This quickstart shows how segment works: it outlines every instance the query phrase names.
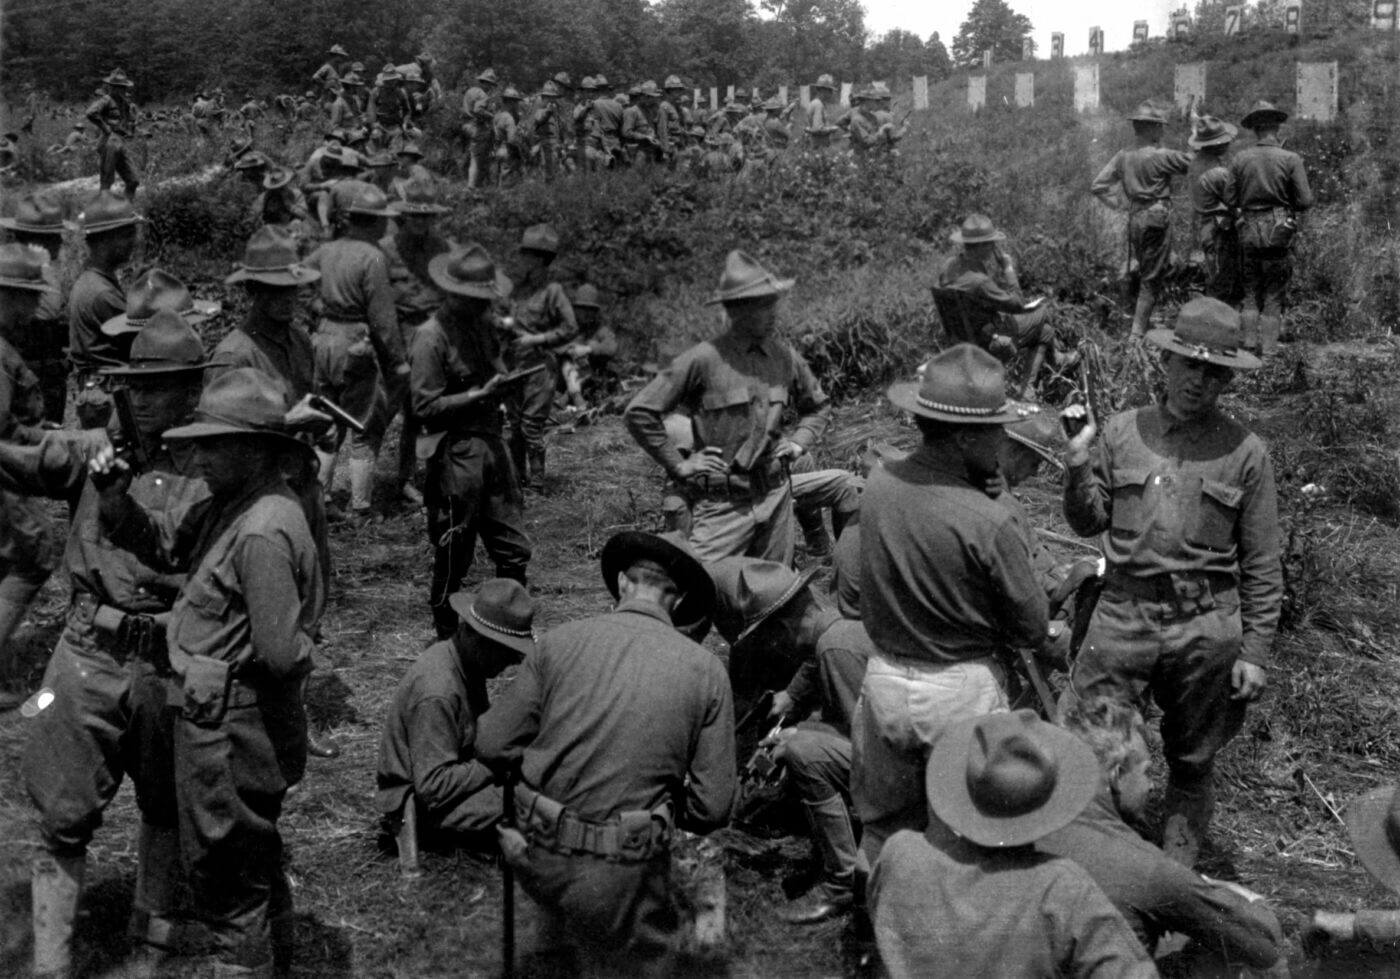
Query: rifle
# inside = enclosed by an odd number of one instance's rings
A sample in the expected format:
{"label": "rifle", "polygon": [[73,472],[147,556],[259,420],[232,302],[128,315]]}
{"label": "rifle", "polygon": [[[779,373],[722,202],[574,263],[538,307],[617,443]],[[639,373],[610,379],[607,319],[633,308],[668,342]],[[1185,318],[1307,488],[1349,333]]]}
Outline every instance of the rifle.
{"label": "rifle", "polygon": [[136,423],[129,390],[123,387],[117,387],[112,391],[114,404],[117,414],[121,438],[121,445],[117,447],[125,454],[129,454],[138,471],[144,472],[150,469],[150,459]]}
{"label": "rifle", "polygon": [[351,415],[342,408],[320,394],[312,394],[308,402],[309,406],[318,411],[330,416],[338,426],[348,428],[359,434],[363,434],[366,430],[364,424],[358,419]]}
{"label": "rifle", "polygon": [[1098,346],[1091,341],[1084,342],[1079,363],[1081,386],[1085,404],[1095,425],[1100,425],[1106,420],[1105,407],[1102,402],[1102,388],[1101,379],[1102,367]]}

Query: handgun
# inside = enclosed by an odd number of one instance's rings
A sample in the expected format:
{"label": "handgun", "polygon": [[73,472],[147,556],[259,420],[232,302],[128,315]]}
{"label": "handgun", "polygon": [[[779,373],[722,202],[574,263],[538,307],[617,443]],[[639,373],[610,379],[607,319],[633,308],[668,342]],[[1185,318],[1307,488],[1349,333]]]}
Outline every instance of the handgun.
{"label": "handgun", "polygon": [[121,439],[121,444],[117,448],[122,454],[128,454],[138,471],[145,472],[149,470],[150,460],[136,423],[129,390],[123,387],[117,387],[112,392],[113,401],[117,414]]}
{"label": "handgun", "polygon": [[366,430],[365,425],[359,420],[320,394],[311,394],[307,404],[314,409],[330,416],[338,426],[346,427],[359,434],[363,434]]}

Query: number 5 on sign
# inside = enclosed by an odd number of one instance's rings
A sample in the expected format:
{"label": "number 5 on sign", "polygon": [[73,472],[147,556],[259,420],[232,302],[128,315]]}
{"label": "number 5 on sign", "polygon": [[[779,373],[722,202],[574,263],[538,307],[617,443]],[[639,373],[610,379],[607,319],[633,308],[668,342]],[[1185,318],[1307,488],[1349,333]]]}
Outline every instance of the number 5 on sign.
{"label": "number 5 on sign", "polygon": [[1243,16],[1243,5],[1227,6],[1224,11],[1224,35],[1237,35],[1241,32]]}
{"label": "number 5 on sign", "polygon": [[1392,31],[1397,30],[1397,10],[1400,6],[1396,0],[1373,0],[1372,21],[1373,28]]}

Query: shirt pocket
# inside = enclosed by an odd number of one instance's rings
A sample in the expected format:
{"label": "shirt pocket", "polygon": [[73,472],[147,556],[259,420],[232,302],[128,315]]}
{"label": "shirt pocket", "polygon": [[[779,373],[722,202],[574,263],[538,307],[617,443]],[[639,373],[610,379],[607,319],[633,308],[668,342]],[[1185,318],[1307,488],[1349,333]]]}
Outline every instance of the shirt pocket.
{"label": "shirt pocket", "polygon": [[1200,503],[1195,521],[1188,539],[1193,544],[1213,551],[1226,552],[1233,548],[1243,493],[1241,488],[1209,479],[1202,479]]}
{"label": "shirt pocket", "polygon": [[187,581],[184,590],[184,597],[189,604],[211,619],[222,619],[230,607],[232,590],[220,578],[217,569],[213,570],[202,570]]}
{"label": "shirt pocket", "polygon": [[1148,498],[1150,471],[1145,469],[1113,469],[1112,474],[1112,499],[1111,532],[1115,538],[1130,539],[1141,536],[1146,528],[1150,511],[1150,502]]}

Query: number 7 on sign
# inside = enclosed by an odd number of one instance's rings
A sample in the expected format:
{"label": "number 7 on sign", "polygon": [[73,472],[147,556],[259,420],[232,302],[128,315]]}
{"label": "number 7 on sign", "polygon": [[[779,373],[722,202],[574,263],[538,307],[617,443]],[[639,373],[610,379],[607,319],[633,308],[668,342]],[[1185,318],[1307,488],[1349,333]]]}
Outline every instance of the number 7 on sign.
{"label": "number 7 on sign", "polygon": [[1239,5],[1225,7],[1224,13],[1224,32],[1227,36],[1240,34],[1243,11],[1243,7]]}

